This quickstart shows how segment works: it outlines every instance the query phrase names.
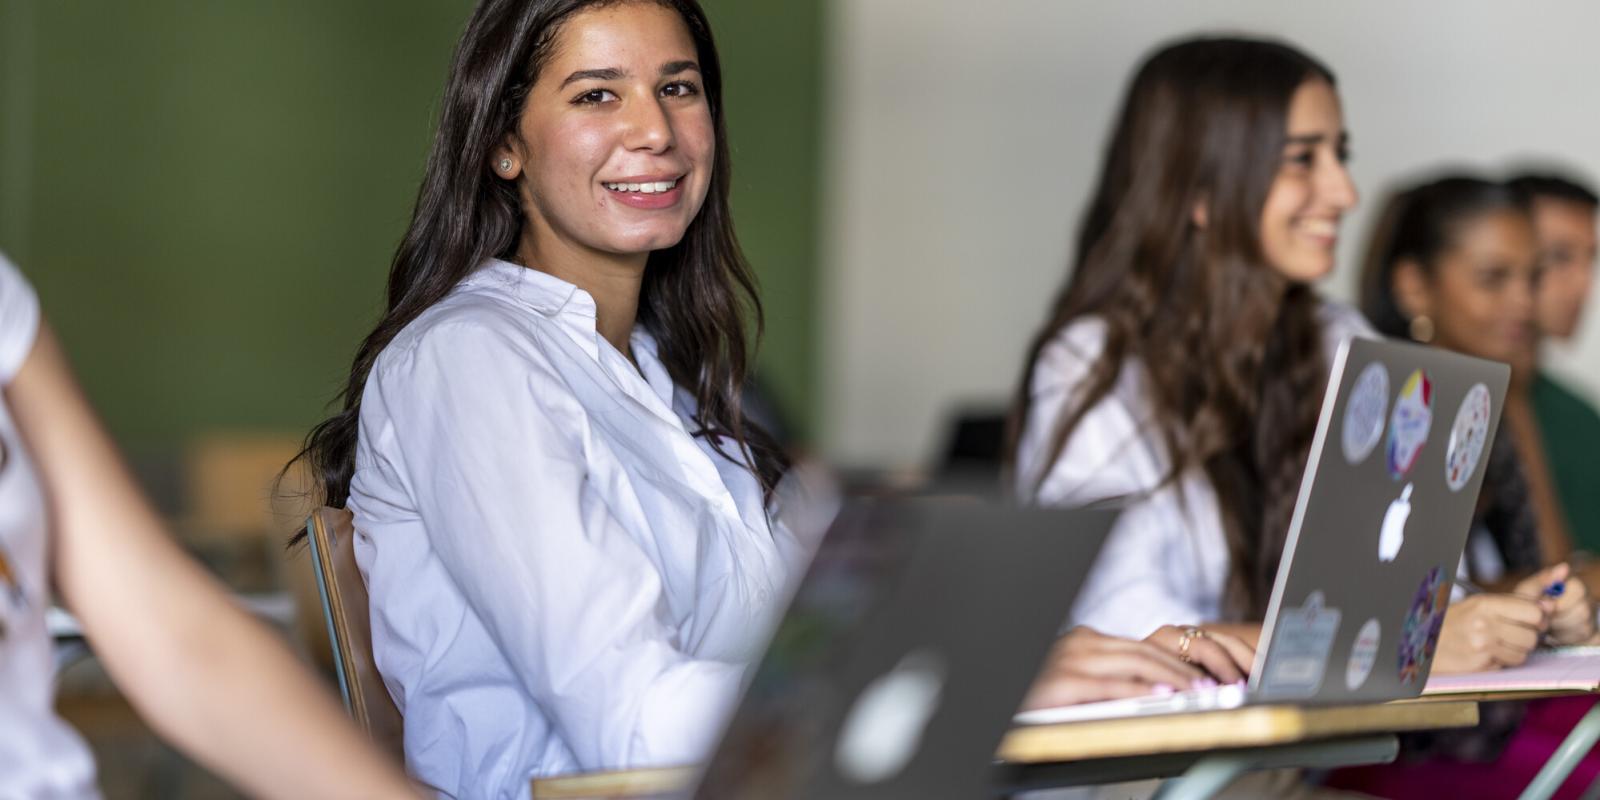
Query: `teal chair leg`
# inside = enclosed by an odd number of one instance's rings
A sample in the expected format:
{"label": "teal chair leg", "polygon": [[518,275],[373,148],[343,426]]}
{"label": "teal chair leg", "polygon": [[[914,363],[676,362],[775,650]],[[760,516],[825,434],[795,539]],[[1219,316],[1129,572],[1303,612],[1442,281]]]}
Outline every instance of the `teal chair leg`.
{"label": "teal chair leg", "polygon": [[1600,704],[1596,704],[1582,718],[1520,796],[1521,800],[1548,800],[1568,778],[1573,770],[1600,738]]}

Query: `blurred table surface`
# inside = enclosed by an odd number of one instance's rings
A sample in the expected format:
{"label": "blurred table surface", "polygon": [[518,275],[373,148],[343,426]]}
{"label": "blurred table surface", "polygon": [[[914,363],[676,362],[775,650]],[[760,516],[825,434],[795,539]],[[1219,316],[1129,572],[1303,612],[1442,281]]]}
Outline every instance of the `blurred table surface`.
{"label": "blurred table surface", "polygon": [[[1030,784],[1070,785],[1176,774],[1211,752],[1262,753],[1277,748],[1319,742],[1334,742],[1409,731],[1469,727],[1478,723],[1478,704],[1471,700],[1422,698],[1388,703],[1316,707],[1285,705],[1253,706],[1230,710],[1098,720],[1013,728],[1003,739],[998,752],[1002,771],[1049,768],[1055,775],[1043,782],[1012,774]],[[658,797],[684,791],[695,772],[687,767],[612,771],[534,780],[533,797],[537,800]],[[1327,766],[1314,757],[1307,757],[1307,765]]]}
{"label": "blurred table surface", "polygon": [[[294,599],[287,592],[263,592],[232,595],[242,608],[265,621],[286,627],[292,623],[295,611]],[[84,635],[81,624],[70,612],[58,606],[53,606],[46,610],[46,627],[51,636],[57,640],[80,638]]]}

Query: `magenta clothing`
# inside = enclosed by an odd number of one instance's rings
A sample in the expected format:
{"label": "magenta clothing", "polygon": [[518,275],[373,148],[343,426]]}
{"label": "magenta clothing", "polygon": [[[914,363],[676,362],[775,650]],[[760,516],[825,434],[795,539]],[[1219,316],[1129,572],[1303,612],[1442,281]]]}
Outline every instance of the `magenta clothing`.
{"label": "magenta clothing", "polygon": [[[1445,797],[1460,800],[1476,798],[1515,798],[1525,789],[1579,720],[1597,701],[1591,697],[1575,696],[1528,702],[1523,724],[1516,730],[1496,762],[1469,763],[1438,757],[1416,762],[1348,768],[1333,771],[1325,785],[1395,800]],[[1554,796],[1555,800],[1577,800],[1600,775],[1600,752],[1591,751],[1576,767]]]}

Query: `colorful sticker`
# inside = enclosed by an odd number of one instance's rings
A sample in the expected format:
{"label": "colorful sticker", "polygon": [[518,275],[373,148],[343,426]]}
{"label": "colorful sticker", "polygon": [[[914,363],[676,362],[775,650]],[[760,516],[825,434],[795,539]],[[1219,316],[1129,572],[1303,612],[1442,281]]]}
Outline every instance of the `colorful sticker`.
{"label": "colorful sticker", "polygon": [[1381,524],[1378,551],[1379,561],[1388,562],[1395,560],[1403,544],[1405,536],[1404,530],[1411,511],[1411,498],[1413,491],[1413,483],[1407,483],[1401,492],[1400,496],[1389,505]]}
{"label": "colorful sticker", "polygon": [[1423,370],[1417,370],[1412,373],[1402,386],[1395,403],[1389,423],[1389,433],[1386,447],[1388,468],[1392,477],[1397,480],[1408,474],[1415,465],[1429,434],[1432,418],[1433,388],[1432,382]]}
{"label": "colorful sticker", "polygon": [[1309,697],[1315,695],[1322,683],[1328,658],[1339,627],[1341,613],[1339,609],[1325,607],[1325,595],[1320,591],[1312,591],[1302,607],[1281,610],[1276,621],[1261,684],[1261,691],[1279,697]]}
{"label": "colorful sticker", "polygon": [[1402,685],[1408,685],[1420,679],[1426,672],[1435,652],[1450,594],[1451,582],[1444,578],[1444,569],[1436,566],[1430,570],[1419,585],[1411,606],[1405,618],[1397,645],[1398,657],[1398,674]]}
{"label": "colorful sticker", "polygon": [[1381,640],[1381,627],[1377,618],[1371,618],[1360,628],[1353,644],[1345,675],[1346,687],[1353,692],[1363,686],[1369,677],[1375,664]]}
{"label": "colorful sticker", "polygon": [[1482,383],[1473,386],[1464,398],[1453,423],[1449,437],[1446,458],[1446,477],[1448,488],[1459,493],[1473,475],[1483,453],[1492,413],[1492,402],[1490,390]]}
{"label": "colorful sticker", "polygon": [[1351,464],[1358,464],[1365,460],[1382,438],[1390,388],[1387,370],[1383,364],[1374,362],[1363,369],[1351,391],[1346,405],[1341,437],[1344,455]]}

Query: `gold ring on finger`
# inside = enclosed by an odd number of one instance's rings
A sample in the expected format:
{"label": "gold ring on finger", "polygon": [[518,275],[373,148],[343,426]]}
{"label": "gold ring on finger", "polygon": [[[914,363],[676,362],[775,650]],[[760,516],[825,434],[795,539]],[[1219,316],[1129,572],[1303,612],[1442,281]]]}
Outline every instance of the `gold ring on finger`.
{"label": "gold ring on finger", "polygon": [[1180,660],[1186,663],[1195,663],[1190,653],[1192,640],[1203,638],[1209,638],[1207,632],[1197,626],[1188,626],[1181,632],[1177,645],[1177,653]]}

